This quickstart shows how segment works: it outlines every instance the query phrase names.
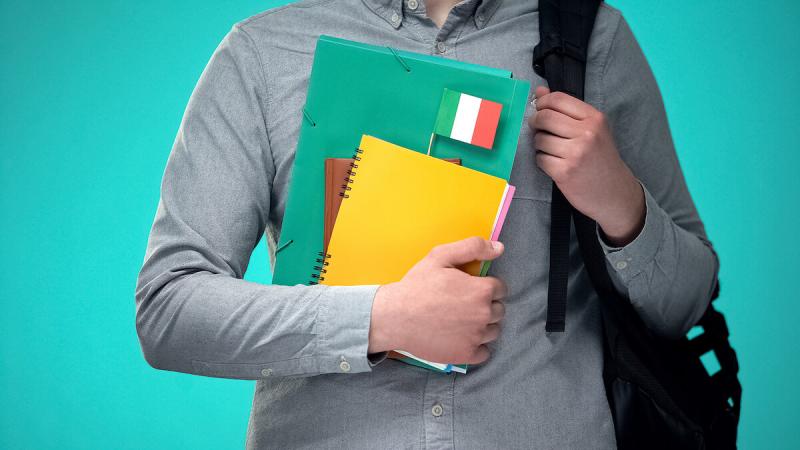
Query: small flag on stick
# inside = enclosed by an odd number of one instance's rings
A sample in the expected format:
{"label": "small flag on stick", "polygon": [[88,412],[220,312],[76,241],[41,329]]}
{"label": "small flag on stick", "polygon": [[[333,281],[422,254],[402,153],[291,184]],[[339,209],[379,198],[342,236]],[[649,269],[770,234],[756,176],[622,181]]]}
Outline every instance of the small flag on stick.
{"label": "small flag on stick", "polygon": [[502,104],[445,88],[436,121],[434,133],[488,149],[492,148],[502,109]]}

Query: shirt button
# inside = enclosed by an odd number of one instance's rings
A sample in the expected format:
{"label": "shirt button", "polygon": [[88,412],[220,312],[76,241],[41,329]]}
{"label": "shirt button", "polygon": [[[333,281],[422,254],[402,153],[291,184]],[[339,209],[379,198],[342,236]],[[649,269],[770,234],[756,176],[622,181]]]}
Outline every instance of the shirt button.
{"label": "shirt button", "polygon": [[407,5],[408,8],[413,11],[414,10],[416,10],[418,6],[418,0],[408,0]]}
{"label": "shirt button", "polygon": [[618,261],[615,265],[615,266],[618,270],[622,270],[626,268],[628,265],[628,263],[624,261]]}
{"label": "shirt button", "polygon": [[400,17],[395,11],[393,14],[392,12],[391,21],[394,25],[395,24],[399,23],[400,19]]}
{"label": "shirt button", "polygon": [[349,372],[351,368],[350,364],[346,361],[341,361],[343,362],[340,362],[339,366],[342,372]]}
{"label": "shirt button", "polygon": [[273,372],[272,369],[268,368],[266,368],[261,370],[261,375],[265,377],[267,377],[271,376]]}
{"label": "shirt button", "polygon": [[437,403],[435,404],[434,404],[431,411],[433,416],[438,417],[440,417],[443,413],[443,408],[441,404]]}
{"label": "shirt button", "polygon": [[445,52],[447,49],[445,44],[443,43],[445,42],[438,41],[436,44],[436,50],[440,53],[445,53]]}

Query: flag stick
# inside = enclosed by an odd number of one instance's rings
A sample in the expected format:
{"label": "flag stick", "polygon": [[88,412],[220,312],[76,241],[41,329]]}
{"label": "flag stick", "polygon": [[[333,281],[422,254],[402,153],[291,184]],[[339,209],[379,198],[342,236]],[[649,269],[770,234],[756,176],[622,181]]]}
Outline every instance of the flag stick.
{"label": "flag stick", "polygon": [[431,152],[432,145],[435,135],[435,133],[432,133],[429,141],[429,145],[427,151],[427,155],[430,156]]}

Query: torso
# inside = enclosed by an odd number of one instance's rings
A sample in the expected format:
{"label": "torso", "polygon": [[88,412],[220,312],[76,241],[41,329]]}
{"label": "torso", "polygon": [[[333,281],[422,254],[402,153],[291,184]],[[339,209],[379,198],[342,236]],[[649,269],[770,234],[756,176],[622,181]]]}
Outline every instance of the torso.
{"label": "torso", "polygon": [[[366,448],[379,446],[394,448],[614,448],[613,426],[602,382],[602,345],[597,298],[583,270],[573,238],[567,332],[547,336],[544,331],[548,262],[551,180],[535,166],[528,125],[523,126],[510,181],[517,189],[500,239],[507,245],[505,255],[491,266],[490,275],[502,278],[508,285],[507,310],[500,339],[490,345],[493,357],[485,364],[471,367],[467,375],[434,373],[388,359],[367,373],[258,381],[248,433],[248,447]],[[437,28],[418,14],[406,10],[401,26],[395,29],[387,18],[390,11],[377,7],[377,14],[359,0],[327,0],[297,4],[257,16],[241,25],[255,40],[263,61],[270,103],[266,108],[270,141],[276,168],[272,192],[269,236],[276,241],[285,207],[297,139],[316,38],[325,34],[427,54],[436,54]],[[472,16],[459,19],[448,18],[445,57],[511,70],[516,78],[527,79],[535,86],[545,83],[531,68],[532,47],[538,42],[537,3],[505,1],[486,19],[486,26],[479,28]],[[594,80],[598,77],[619,14],[604,6],[599,14],[587,69],[586,100],[601,109],[600,93]],[[437,418],[431,412],[431,405],[439,402],[445,413]]]}

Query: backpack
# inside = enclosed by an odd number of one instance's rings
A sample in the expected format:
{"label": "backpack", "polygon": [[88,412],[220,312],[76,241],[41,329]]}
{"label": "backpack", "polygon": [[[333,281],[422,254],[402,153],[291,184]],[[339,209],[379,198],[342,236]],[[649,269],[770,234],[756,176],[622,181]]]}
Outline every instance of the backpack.
{"label": "backpack", "polygon": [[[565,326],[570,220],[574,223],[579,246],[586,270],[599,297],[603,331],[604,361],[604,384],[614,423],[617,445],[622,449],[735,449],[742,389],[737,376],[739,367],[736,355],[728,341],[728,329],[723,315],[712,305],[720,292],[717,284],[707,309],[697,325],[703,329],[703,333],[691,339],[668,340],[654,335],[645,325],[629,301],[615,290],[606,266],[604,253],[596,237],[595,222],[573,208],[553,183],[550,261],[546,332],[563,332]],[[533,52],[533,67],[536,73],[545,78],[553,91],[563,91],[583,101],[586,51],[601,0],[539,0],[540,41]],[[721,369],[710,376],[699,357],[713,350]]]}

